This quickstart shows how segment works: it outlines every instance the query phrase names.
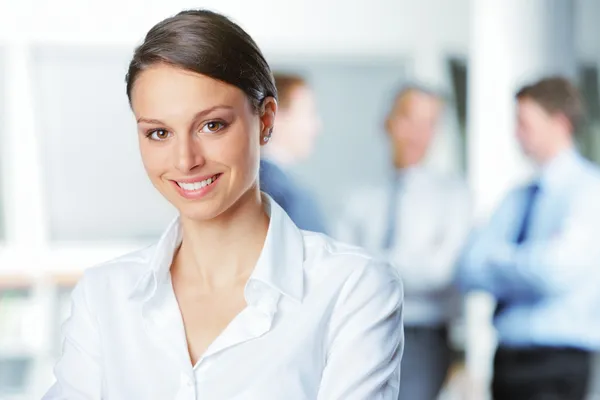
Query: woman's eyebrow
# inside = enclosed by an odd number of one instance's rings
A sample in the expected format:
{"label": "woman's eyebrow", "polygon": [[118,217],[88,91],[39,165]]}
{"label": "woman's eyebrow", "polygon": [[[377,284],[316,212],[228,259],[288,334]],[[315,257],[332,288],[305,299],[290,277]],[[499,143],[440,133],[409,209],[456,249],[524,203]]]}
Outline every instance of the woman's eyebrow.
{"label": "woman's eyebrow", "polygon": [[[221,109],[233,109],[233,107],[226,105],[217,105],[200,111],[195,114],[193,119],[196,120],[216,110]],[[161,125],[165,125],[165,123],[157,119],[153,119],[144,117],[137,118],[137,123],[143,123]]]}

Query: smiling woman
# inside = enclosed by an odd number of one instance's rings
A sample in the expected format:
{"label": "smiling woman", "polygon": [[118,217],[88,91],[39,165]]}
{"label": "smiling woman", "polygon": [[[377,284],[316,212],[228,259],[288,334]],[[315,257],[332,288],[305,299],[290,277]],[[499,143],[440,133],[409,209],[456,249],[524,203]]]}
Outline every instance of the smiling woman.
{"label": "smiling woman", "polygon": [[72,313],[64,328],[63,353],[55,369],[56,381],[43,399],[309,399],[397,399],[403,343],[402,324],[402,286],[395,270],[358,249],[338,243],[326,236],[299,230],[277,203],[258,189],[259,148],[269,142],[277,109],[277,95],[269,65],[252,39],[242,29],[222,15],[203,10],[182,12],[155,25],[134,53],[127,76],[127,95],[137,123],[140,150],[145,170],[155,187],[180,213],[155,245],[88,270],[72,294]]}
{"label": "smiling woman", "polygon": [[135,79],[130,92],[131,105],[137,119],[142,159],[146,170],[155,187],[180,211],[183,218],[194,220],[212,220],[228,210],[244,196],[253,197],[256,204],[260,202],[259,192],[256,187],[256,172],[259,161],[261,138],[269,134],[276,110],[275,94],[272,88],[264,90],[270,97],[265,96],[259,106],[254,106],[242,89],[235,86],[202,74],[161,62],[148,66],[139,72],[131,74],[129,79]]}

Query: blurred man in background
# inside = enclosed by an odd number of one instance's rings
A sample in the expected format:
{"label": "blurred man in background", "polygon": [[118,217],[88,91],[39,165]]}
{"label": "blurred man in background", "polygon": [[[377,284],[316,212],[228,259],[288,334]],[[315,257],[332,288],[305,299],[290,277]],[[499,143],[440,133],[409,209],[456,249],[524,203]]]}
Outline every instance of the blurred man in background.
{"label": "blurred man in background", "polygon": [[304,160],[310,156],[313,150],[315,140],[321,129],[321,123],[313,92],[306,82],[301,76],[290,74],[276,74],[274,76],[278,94],[278,110],[274,127],[274,131],[267,145],[263,147],[263,157],[260,168],[260,182],[261,190],[267,193],[284,209],[299,228],[310,231],[325,232],[325,221],[318,204],[308,190],[300,186],[291,176],[288,169],[297,163]]}
{"label": "blurred man in background", "polygon": [[521,89],[517,94],[517,137],[523,150],[539,167],[533,182],[510,192],[486,226],[476,234],[467,249],[457,278],[464,290],[485,290],[497,299],[494,321],[499,343],[494,360],[493,395],[496,400],[562,399],[577,400],[585,398],[590,372],[591,354],[600,348],[600,248],[597,241],[600,234],[600,171],[576,152],[573,135],[583,115],[583,106],[578,92],[566,79],[548,78]]}
{"label": "blurred man in background", "polygon": [[370,188],[359,187],[349,200],[337,233],[340,239],[362,246],[389,259],[400,271],[404,283],[405,295],[404,323],[405,331],[405,347],[402,365],[400,399],[419,400],[432,400],[436,398],[447,376],[452,354],[448,339],[448,324],[460,311],[460,300],[451,285],[454,274],[454,266],[470,228],[470,201],[467,187],[461,180],[436,174],[423,165],[443,109],[443,101],[437,94],[423,87],[411,86],[399,91],[386,121],[386,129],[390,141],[393,165],[393,175],[387,186]]}

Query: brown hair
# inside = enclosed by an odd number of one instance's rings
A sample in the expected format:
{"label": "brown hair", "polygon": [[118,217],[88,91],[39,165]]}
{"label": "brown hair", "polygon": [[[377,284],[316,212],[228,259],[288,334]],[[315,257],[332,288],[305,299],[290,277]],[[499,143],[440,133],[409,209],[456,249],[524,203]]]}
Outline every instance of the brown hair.
{"label": "brown hair", "polygon": [[145,69],[155,64],[162,63],[201,74],[219,80],[237,87],[243,91],[251,102],[257,112],[264,99],[269,96],[277,98],[277,92],[270,68],[259,48],[253,40],[243,29],[223,15],[207,10],[187,10],[160,22],[150,29],[141,45],[135,49],[126,77],[126,90],[130,103],[132,89],[139,74]]}
{"label": "brown hair", "polygon": [[278,94],[278,105],[280,109],[287,109],[290,105],[293,91],[297,88],[307,85],[305,79],[301,76],[297,74],[274,72],[274,79]]}
{"label": "brown hair", "polygon": [[573,131],[579,129],[583,121],[585,114],[584,104],[581,96],[576,87],[565,78],[561,77],[548,77],[529,85],[522,87],[516,94],[516,100],[530,99],[537,103],[549,114],[562,114],[568,119]]}

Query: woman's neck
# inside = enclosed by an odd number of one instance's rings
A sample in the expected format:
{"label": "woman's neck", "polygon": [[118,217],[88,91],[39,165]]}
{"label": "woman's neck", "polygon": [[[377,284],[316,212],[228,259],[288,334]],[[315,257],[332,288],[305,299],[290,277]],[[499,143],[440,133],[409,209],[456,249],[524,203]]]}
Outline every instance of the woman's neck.
{"label": "woman's neck", "polygon": [[226,212],[213,220],[200,222],[182,218],[183,241],[174,258],[171,273],[190,282],[200,285],[199,289],[208,292],[235,286],[247,280],[253,270],[262,250],[268,229],[269,219],[264,208],[259,190],[256,188],[251,190]]}

